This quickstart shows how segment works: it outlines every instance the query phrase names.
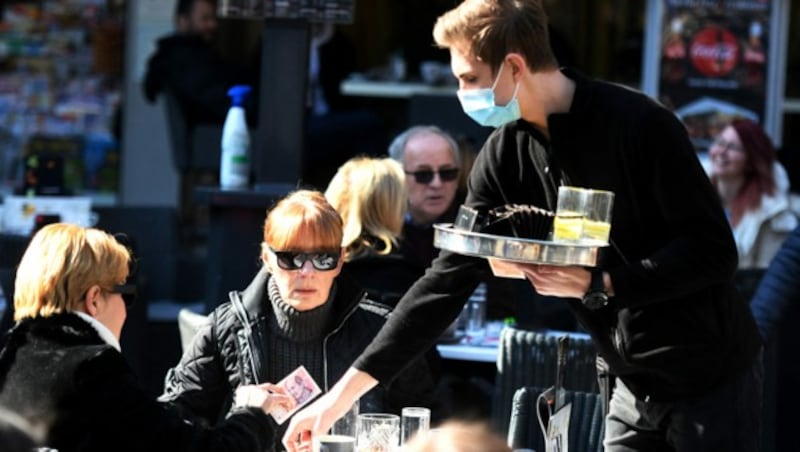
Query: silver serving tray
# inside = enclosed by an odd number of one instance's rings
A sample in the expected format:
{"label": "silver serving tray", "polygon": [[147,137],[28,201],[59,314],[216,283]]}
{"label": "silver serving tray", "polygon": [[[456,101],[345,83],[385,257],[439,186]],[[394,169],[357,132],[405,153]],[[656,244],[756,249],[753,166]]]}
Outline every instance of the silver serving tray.
{"label": "silver serving tray", "polygon": [[597,265],[599,251],[603,246],[588,244],[569,244],[480,233],[454,228],[452,224],[435,224],[434,245],[438,248],[465,255],[495,259],[526,263],[566,266],[577,265],[589,267],[593,267]]}

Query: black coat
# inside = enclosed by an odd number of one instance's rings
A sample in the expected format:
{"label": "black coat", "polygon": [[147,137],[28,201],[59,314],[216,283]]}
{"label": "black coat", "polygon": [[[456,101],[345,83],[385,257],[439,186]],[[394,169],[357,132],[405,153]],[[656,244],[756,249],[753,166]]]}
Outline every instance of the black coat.
{"label": "black coat", "polygon": [[798,277],[800,273],[800,227],[797,227],[786,239],[761,279],[751,300],[751,308],[763,340],[767,342],[774,333],[787,310],[795,304],[800,303],[800,281]]}
{"label": "black coat", "polygon": [[[178,365],[168,372],[165,382],[165,390],[160,399],[175,404],[186,417],[196,418],[213,425],[219,417],[227,412],[235,388],[242,384],[265,383],[249,363],[256,362],[266,363],[269,350],[264,349],[262,340],[250,347],[243,326],[230,301],[219,306],[210,316],[210,325],[200,330]],[[325,360],[322,364],[326,378],[318,384],[325,393],[345,372],[355,359],[372,340],[391,312],[387,306],[369,300],[364,292],[342,274],[336,279],[336,291],[332,313],[336,318],[323,340]],[[434,387],[433,377],[424,360],[414,360],[393,384],[376,387],[360,399],[360,412],[399,412],[403,406],[428,406],[432,398]],[[268,312],[272,307],[267,294],[269,273],[263,268],[243,292],[236,293],[241,299],[248,314],[254,337],[267,337]],[[252,360],[251,352],[258,356]]]}
{"label": "black coat", "polygon": [[[548,116],[550,140],[522,119],[494,131],[479,154],[469,178],[467,205],[483,210],[511,203],[535,205],[555,210],[559,183],[614,191],[615,195],[611,237],[612,243],[602,267],[610,274],[616,297],[601,311],[589,311],[576,299],[565,299],[613,371],[640,399],[673,400],[702,393],[751,365],[761,343],[749,308],[733,287],[733,275],[737,267],[737,251],[718,197],[698,162],[683,126],[671,112],[636,91],[564,71],[577,84],[570,112]],[[395,363],[426,349],[456,316],[479,279],[490,270],[485,259],[442,252],[430,271],[410,289],[379,336],[355,365],[381,381],[388,381],[397,369]]]}
{"label": "black coat", "polygon": [[274,436],[266,416],[261,410],[239,410],[214,431],[187,424],[170,408],[146,396],[121,353],[102,341],[94,327],[75,314],[59,314],[49,317],[23,320],[11,331],[9,341],[0,355],[0,404],[15,412],[46,432],[45,444],[62,452],[89,451],[262,451]]}
{"label": "black coat", "polygon": [[414,264],[397,249],[386,255],[379,255],[375,253],[357,257],[344,264],[343,271],[349,277],[360,287],[366,291],[370,299],[374,300],[393,308],[415,281],[424,274],[425,267]]}

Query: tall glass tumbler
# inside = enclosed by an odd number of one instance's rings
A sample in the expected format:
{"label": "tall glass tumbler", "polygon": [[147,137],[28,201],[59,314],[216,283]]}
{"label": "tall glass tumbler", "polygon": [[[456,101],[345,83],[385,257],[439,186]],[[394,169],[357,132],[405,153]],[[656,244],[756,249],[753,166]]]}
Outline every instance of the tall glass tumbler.
{"label": "tall glass tumbler", "polygon": [[581,240],[584,220],[584,209],[586,197],[586,190],[578,187],[560,186],[558,190],[558,194],[557,207],[553,224],[553,241],[563,243],[576,243]]}
{"label": "tall glass tumbler", "polygon": [[584,220],[581,238],[581,242],[602,245],[607,245],[609,240],[610,233],[614,198],[614,193],[609,191],[597,190],[587,190],[584,205]]}
{"label": "tall glass tumbler", "polygon": [[400,417],[394,414],[376,413],[365,413],[358,415],[357,422],[357,440],[356,447],[359,452],[394,452],[399,448],[400,426]]}
{"label": "tall glass tumbler", "polygon": [[341,435],[356,438],[357,420],[359,413],[360,401],[356,400],[347,413],[335,422],[331,428],[330,433],[334,435]]}
{"label": "tall glass tumbler", "polygon": [[401,445],[405,444],[413,437],[417,435],[426,435],[430,429],[430,409],[422,407],[404,407],[401,413],[401,433],[400,437]]}

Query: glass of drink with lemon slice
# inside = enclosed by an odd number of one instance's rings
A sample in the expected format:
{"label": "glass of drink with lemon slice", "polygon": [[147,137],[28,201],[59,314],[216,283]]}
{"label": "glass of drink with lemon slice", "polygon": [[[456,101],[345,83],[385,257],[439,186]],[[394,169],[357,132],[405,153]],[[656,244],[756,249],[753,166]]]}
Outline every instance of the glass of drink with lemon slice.
{"label": "glass of drink with lemon slice", "polygon": [[614,193],[609,191],[591,189],[586,191],[583,212],[584,216],[582,229],[581,242],[589,244],[604,245],[608,244],[610,233],[614,197]]}
{"label": "glass of drink with lemon slice", "polygon": [[558,192],[557,207],[553,224],[553,242],[563,243],[580,244],[603,246],[607,245],[609,240],[614,197],[614,193],[609,191],[567,186],[560,186]]}
{"label": "glass of drink with lemon slice", "polygon": [[580,241],[583,233],[584,213],[583,214],[587,190],[578,187],[560,186],[558,192],[557,207],[553,224],[553,241],[561,243],[576,243]]}

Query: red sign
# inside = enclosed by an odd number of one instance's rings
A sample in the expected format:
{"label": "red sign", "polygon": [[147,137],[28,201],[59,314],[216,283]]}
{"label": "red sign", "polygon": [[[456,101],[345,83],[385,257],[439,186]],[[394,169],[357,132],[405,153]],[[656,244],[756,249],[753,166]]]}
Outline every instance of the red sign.
{"label": "red sign", "polygon": [[696,69],[705,76],[712,77],[726,76],[735,68],[739,57],[739,48],[735,35],[726,29],[716,26],[709,26],[697,32],[691,44],[690,51],[691,62]]}

